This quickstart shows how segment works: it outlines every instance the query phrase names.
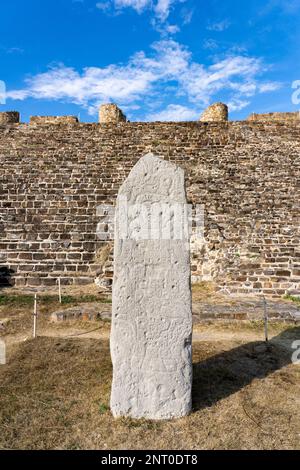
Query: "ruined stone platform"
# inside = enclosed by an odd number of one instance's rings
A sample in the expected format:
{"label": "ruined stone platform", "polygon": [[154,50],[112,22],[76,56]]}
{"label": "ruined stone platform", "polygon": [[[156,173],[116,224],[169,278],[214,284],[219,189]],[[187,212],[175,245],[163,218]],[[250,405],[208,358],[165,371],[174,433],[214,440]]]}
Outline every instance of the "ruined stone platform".
{"label": "ruined stone platform", "polygon": [[[263,319],[264,310],[262,300],[256,297],[243,299],[239,296],[229,296],[220,301],[214,303],[210,300],[198,302],[193,302],[192,313],[193,311],[193,324],[196,325],[204,322],[225,321],[231,322],[240,321],[258,321]],[[111,321],[111,305],[95,302],[65,309],[61,308],[50,315],[53,322],[76,321],[95,321],[102,320]],[[267,300],[267,308],[270,321],[299,322],[300,322],[300,305],[282,300]]]}

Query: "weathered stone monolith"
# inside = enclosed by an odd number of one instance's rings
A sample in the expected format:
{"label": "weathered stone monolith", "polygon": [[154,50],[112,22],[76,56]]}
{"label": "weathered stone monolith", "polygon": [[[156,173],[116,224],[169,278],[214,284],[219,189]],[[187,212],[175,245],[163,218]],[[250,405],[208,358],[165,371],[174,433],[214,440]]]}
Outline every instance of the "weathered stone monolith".
{"label": "weathered stone monolith", "polygon": [[162,419],[178,418],[187,415],[191,409],[192,363],[191,353],[192,345],[192,324],[190,274],[190,265],[184,173],[182,169],[150,154],[140,159],[119,191],[116,210],[112,329],[111,336],[111,350],[113,365],[113,380],[111,400],[111,409],[114,417],[129,416],[133,418]]}

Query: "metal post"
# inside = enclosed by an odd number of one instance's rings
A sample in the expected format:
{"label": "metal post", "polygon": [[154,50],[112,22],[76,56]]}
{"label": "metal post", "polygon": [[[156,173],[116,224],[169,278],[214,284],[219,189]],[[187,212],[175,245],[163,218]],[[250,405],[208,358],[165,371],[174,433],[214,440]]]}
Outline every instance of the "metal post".
{"label": "metal post", "polygon": [[58,278],[58,282],[59,298],[59,303],[62,304],[62,300],[61,289],[61,282],[60,278]]}
{"label": "metal post", "polygon": [[263,295],[264,305],[264,325],[265,337],[265,341],[267,342],[269,341],[268,332],[268,318],[267,303],[265,298]]}
{"label": "metal post", "polygon": [[36,338],[37,334],[37,318],[38,314],[37,309],[37,294],[35,294],[34,297],[34,305],[33,322],[33,338]]}

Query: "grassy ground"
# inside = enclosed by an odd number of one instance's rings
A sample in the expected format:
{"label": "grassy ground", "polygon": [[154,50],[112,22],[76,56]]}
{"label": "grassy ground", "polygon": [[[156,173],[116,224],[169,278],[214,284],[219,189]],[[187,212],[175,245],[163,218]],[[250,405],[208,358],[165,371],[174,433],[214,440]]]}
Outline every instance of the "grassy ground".
{"label": "grassy ground", "polygon": [[300,299],[299,295],[298,297],[290,295],[286,295],[284,298],[289,301],[293,302],[297,304],[300,304]]}
{"label": "grassy ground", "polygon": [[[8,336],[10,340],[13,335],[30,335],[32,330],[34,297],[34,294],[17,294],[16,290],[10,293],[7,289],[5,292],[0,294],[0,323],[4,321],[5,325],[5,330],[0,331],[0,336]],[[55,311],[62,310],[82,304],[93,303],[99,303],[99,306],[111,305],[111,299],[95,292],[96,293],[84,294],[80,292],[66,295],[62,295],[62,304],[59,303],[58,296],[53,293],[38,295],[38,329],[43,331],[49,324],[50,314]],[[85,324],[84,326],[88,329],[92,326]]]}
{"label": "grassy ground", "polygon": [[[32,293],[19,295],[13,291],[0,293],[0,335],[7,343],[8,363],[0,368],[0,449],[300,449],[300,366],[291,364],[292,342],[300,339],[300,328],[283,323],[273,323],[270,327],[270,342],[267,347],[263,341],[263,323],[259,321],[239,322],[232,323],[219,321],[196,325],[194,329],[193,357],[194,369],[193,398],[193,411],[190,416],[180,420],[166,422],[140,421],[129,419],[114,420],[109,409],[112,369],[109,350],[109,338],[110,324],[102,321],[94,322],[67,322],[52,324],[49,320],[52,311],[84,303],[97,301],[107,309],[109,300],[93,288],[89,291],[72,291],[65,295],[62,307],[54,292],[41,294],[39,305],[39,338],[32,340]],[[193,288],[194,300],[208,299],[212,302],[225,302],[209,286],[201,285]],[[1,320],[5,326],[1,331]]]}
{"label": "grassy ground", "polygon": [[5,449],[197,449],[300,449],[300,367],[290,364],[291,351],[281,346],[282,340],[291,341],[299,336],[299,328],[289,328],[278,333],[268,347],[258,341],[244,342],[240,340],[222,341],[203,341],[194,343],[194,359],[193,412],[188,418],[167,422],[137,421],[129,419],[114,420],[109,410],[109,399],[112,372],[108,340],[50,338],[42,337],[19,344],[15,344],[10,348],[8,365],[0,367],[0,448]]}
{"label": "grassy ground", "polygon": [[[34,301],[34,296],[28,294],[18,295],[0,294],[0,306],[19,307],[33,307]],[[111,303],[111,299],[104,298],[94,295],[84,295],[78,296],[66,295],[62,295],[62,305],[77,305],[81,303],[96,302],[107,303]],[[39,304],[41,305],[58,304],[58,295],[38,295]]]}

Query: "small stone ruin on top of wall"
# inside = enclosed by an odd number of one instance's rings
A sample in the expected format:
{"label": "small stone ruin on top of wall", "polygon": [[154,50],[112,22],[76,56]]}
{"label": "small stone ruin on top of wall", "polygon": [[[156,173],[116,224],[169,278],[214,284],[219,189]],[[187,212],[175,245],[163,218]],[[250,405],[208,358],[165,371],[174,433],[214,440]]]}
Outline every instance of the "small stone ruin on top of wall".
{"label": "small stone ruin on top of wall", "polygon": [[4,125],[11,124],[19,123],[20,119],[20,115],[19,112],[14,111],[11,111],[7,112],[0,112],[0,125]]}
{"label": "small stone ruin on top of wall", "polygon": [[102,124],[109,124],[113,123],[115,124],[124,122],[128,122],[126,117],[118,106],[114,104],[110,103],[111,104],[105,104],[100,107],[99,114],[99,122]]}
{"label": "small stone ruin on top of wall", "polygon": [[227,122],[228,120],[228,106],[223,103],[220,102],[213,104],[206,109],[201,116],[200,119],[201,122]]}

